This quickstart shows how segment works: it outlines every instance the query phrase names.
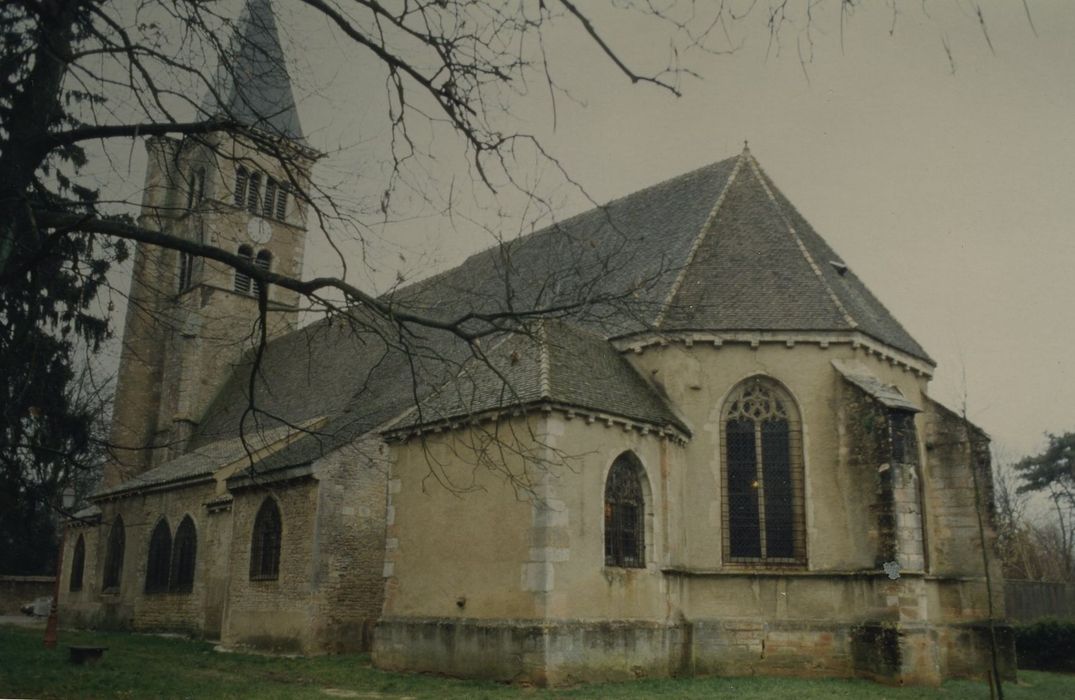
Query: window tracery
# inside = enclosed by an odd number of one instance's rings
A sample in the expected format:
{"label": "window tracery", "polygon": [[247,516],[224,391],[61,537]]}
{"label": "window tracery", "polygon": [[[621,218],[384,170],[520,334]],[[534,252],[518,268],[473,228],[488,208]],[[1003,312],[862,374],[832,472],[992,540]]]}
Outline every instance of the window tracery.
{"label": "window tracery", "polygon": [[798,418],[791,400],[773,382],[758,377],[749,379],[732,392],[726,404],[722,423],[724,448],[722,467],[724,546],[726,559],[731,562],[798,563],[805,561],[805,539],[801,434]]}
{"label": "window tracery", "polygon": [[604,499],[605,537],[605,562],[607,566],[630,568],[641,568],[645,566],[645,500],[638,467],[627,454],[619,456],[612,466],[606,479]]}
{"label": "window tracery", "polygon": [[120,587],[124,556],[125,544],[125,529],[121,515],[117,517],[110,530],[106,553],[102,589],[106,592],[114,592]]}
{"label": "window tracery", "polygon": [[170,582],[170,591],[175,592],[185,593],[193,590],[197,545],[197,536],[193,521],[188,514],[183,519],[177,529],[173,545]]}

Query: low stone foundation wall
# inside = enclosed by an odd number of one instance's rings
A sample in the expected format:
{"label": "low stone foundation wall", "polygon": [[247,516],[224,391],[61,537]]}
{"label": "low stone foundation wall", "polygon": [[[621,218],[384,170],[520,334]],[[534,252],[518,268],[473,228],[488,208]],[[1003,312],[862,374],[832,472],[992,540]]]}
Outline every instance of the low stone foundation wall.
{"label": "low stone foundation wall", "polygon": [[[373,646],[373,664],[382,669],[430,672],[455,676],[548,685],[694,675],[748,676],[753,675],[785,675],[803,677],[861,677],[892,684],[937,684],[944,677],[984,677],[990,661],[989,633],[987,625],[901,625],[891,622],[774,621],[765,623],[741,620],[700,620],[666,624],[643,621],[564,621],[389,618],[378,622]],[[1014,644],[1009,627],[997,627],[1002,677],[1015,678]]]}
{"label": "low stone foundation wall", "polygon": [[0,614],[18,614],[22,605],[33,602],[34,599],[41,597],[52,597],[54,590],[55,578],[51,576],[22,576],[0,575]]}

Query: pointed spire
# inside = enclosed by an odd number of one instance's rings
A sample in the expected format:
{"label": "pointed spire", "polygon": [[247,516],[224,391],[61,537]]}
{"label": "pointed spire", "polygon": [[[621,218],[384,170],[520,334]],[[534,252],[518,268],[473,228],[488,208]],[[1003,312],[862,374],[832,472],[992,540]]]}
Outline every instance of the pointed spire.
{"label": "pointed spire", "polygon": [[247,126],[258,128],[305,144],[270,0],[246,0],[235,34],[227,51],[222,55],[215,88],[217,95],[209,94],[202,107],[206,115],[230,117]]}

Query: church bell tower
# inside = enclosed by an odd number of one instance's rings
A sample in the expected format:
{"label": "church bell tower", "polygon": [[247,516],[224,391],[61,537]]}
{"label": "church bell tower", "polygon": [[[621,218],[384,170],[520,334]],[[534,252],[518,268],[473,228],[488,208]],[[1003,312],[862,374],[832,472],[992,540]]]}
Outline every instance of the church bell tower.
{"label": "church bell tower", "polygon": [[[148,163],[139,226],[232,252],[266,269],[295,278],[301,276],[306,233],[306,212],[304,196],[316,153],[307,145],[301,129],[270,0],[247,0],[229,51],[223,56],[217,83],[202,108],[202,117],[239,123],[241,129],[184,137],[155,137],[147,140]],[[105,486],[114,485],[184,453],[210,403],[238,362],[257,344],[260,336],[257,282],[226,265],[157,246],[141,244],[136,248],[110,436],[114,454],[105,469]],[[293,291],[269,286],[266,328],[271,338],[296,327],[299,298]]]}

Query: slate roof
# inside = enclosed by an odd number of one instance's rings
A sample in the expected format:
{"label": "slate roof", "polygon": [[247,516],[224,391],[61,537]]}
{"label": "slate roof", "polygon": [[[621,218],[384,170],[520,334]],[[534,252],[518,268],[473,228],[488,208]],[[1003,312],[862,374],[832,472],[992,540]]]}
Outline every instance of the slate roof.
{"label": "slate roof", "polygon": [[[478,413],[505,405],[548,401],[686,431],[660,393],[607,342],[639,333],[691,331],[857,331],[929,363],[933,361],[773,185],[747,149],[740,155],[673,178],[531,234],[475,254],[453,269],[395,291],[381,300],[401,308],[446,320],[468,312],[491,314],[552,310],[544,324],[528,323],[529,335],[489,336],[477,348],[444,331],[408,325],[403,332],[356,308],[349,312],[360,320],[361,330],[338,319],[319,322],[271,341],[265,351],[254,394],[258,411],[247,424],[266,431],[323,418],[322,426],[259,463],[258,470],[284,469],[303,464],[387,424],[400,428]],[[194,452],[139,477],[180,480],[211,472],[213,461],[202,450],[236,437],[248,400],[250,365],[237,368],[203,418],[190,444]],[[487,367],[473,360],[482,351],[490,358]]]}
{"label": "slate roof", "polygon": [[254,127],[303,144],[305,140],[296,108],[286,65],[270,0],[247,0],[238,22],[235,35],[228,49],[222,56],[215,89],[218,95],[208,94],[201,109],[207,116],[226,116],[247,126]]}
{"label": "slate roof", "polygon": [[444,385],[418,404],[417,408],[392,426],[389,430],[401,430],[452,419],[475,416],[509,406],[526,406],[548,403],[562,408],[606,413],[662,427],[674,427],[684,434],[690,432],[640,374],[604,337],[559,320],[541,320],[528,333],[509,335],[479,357],[472,358]]}

